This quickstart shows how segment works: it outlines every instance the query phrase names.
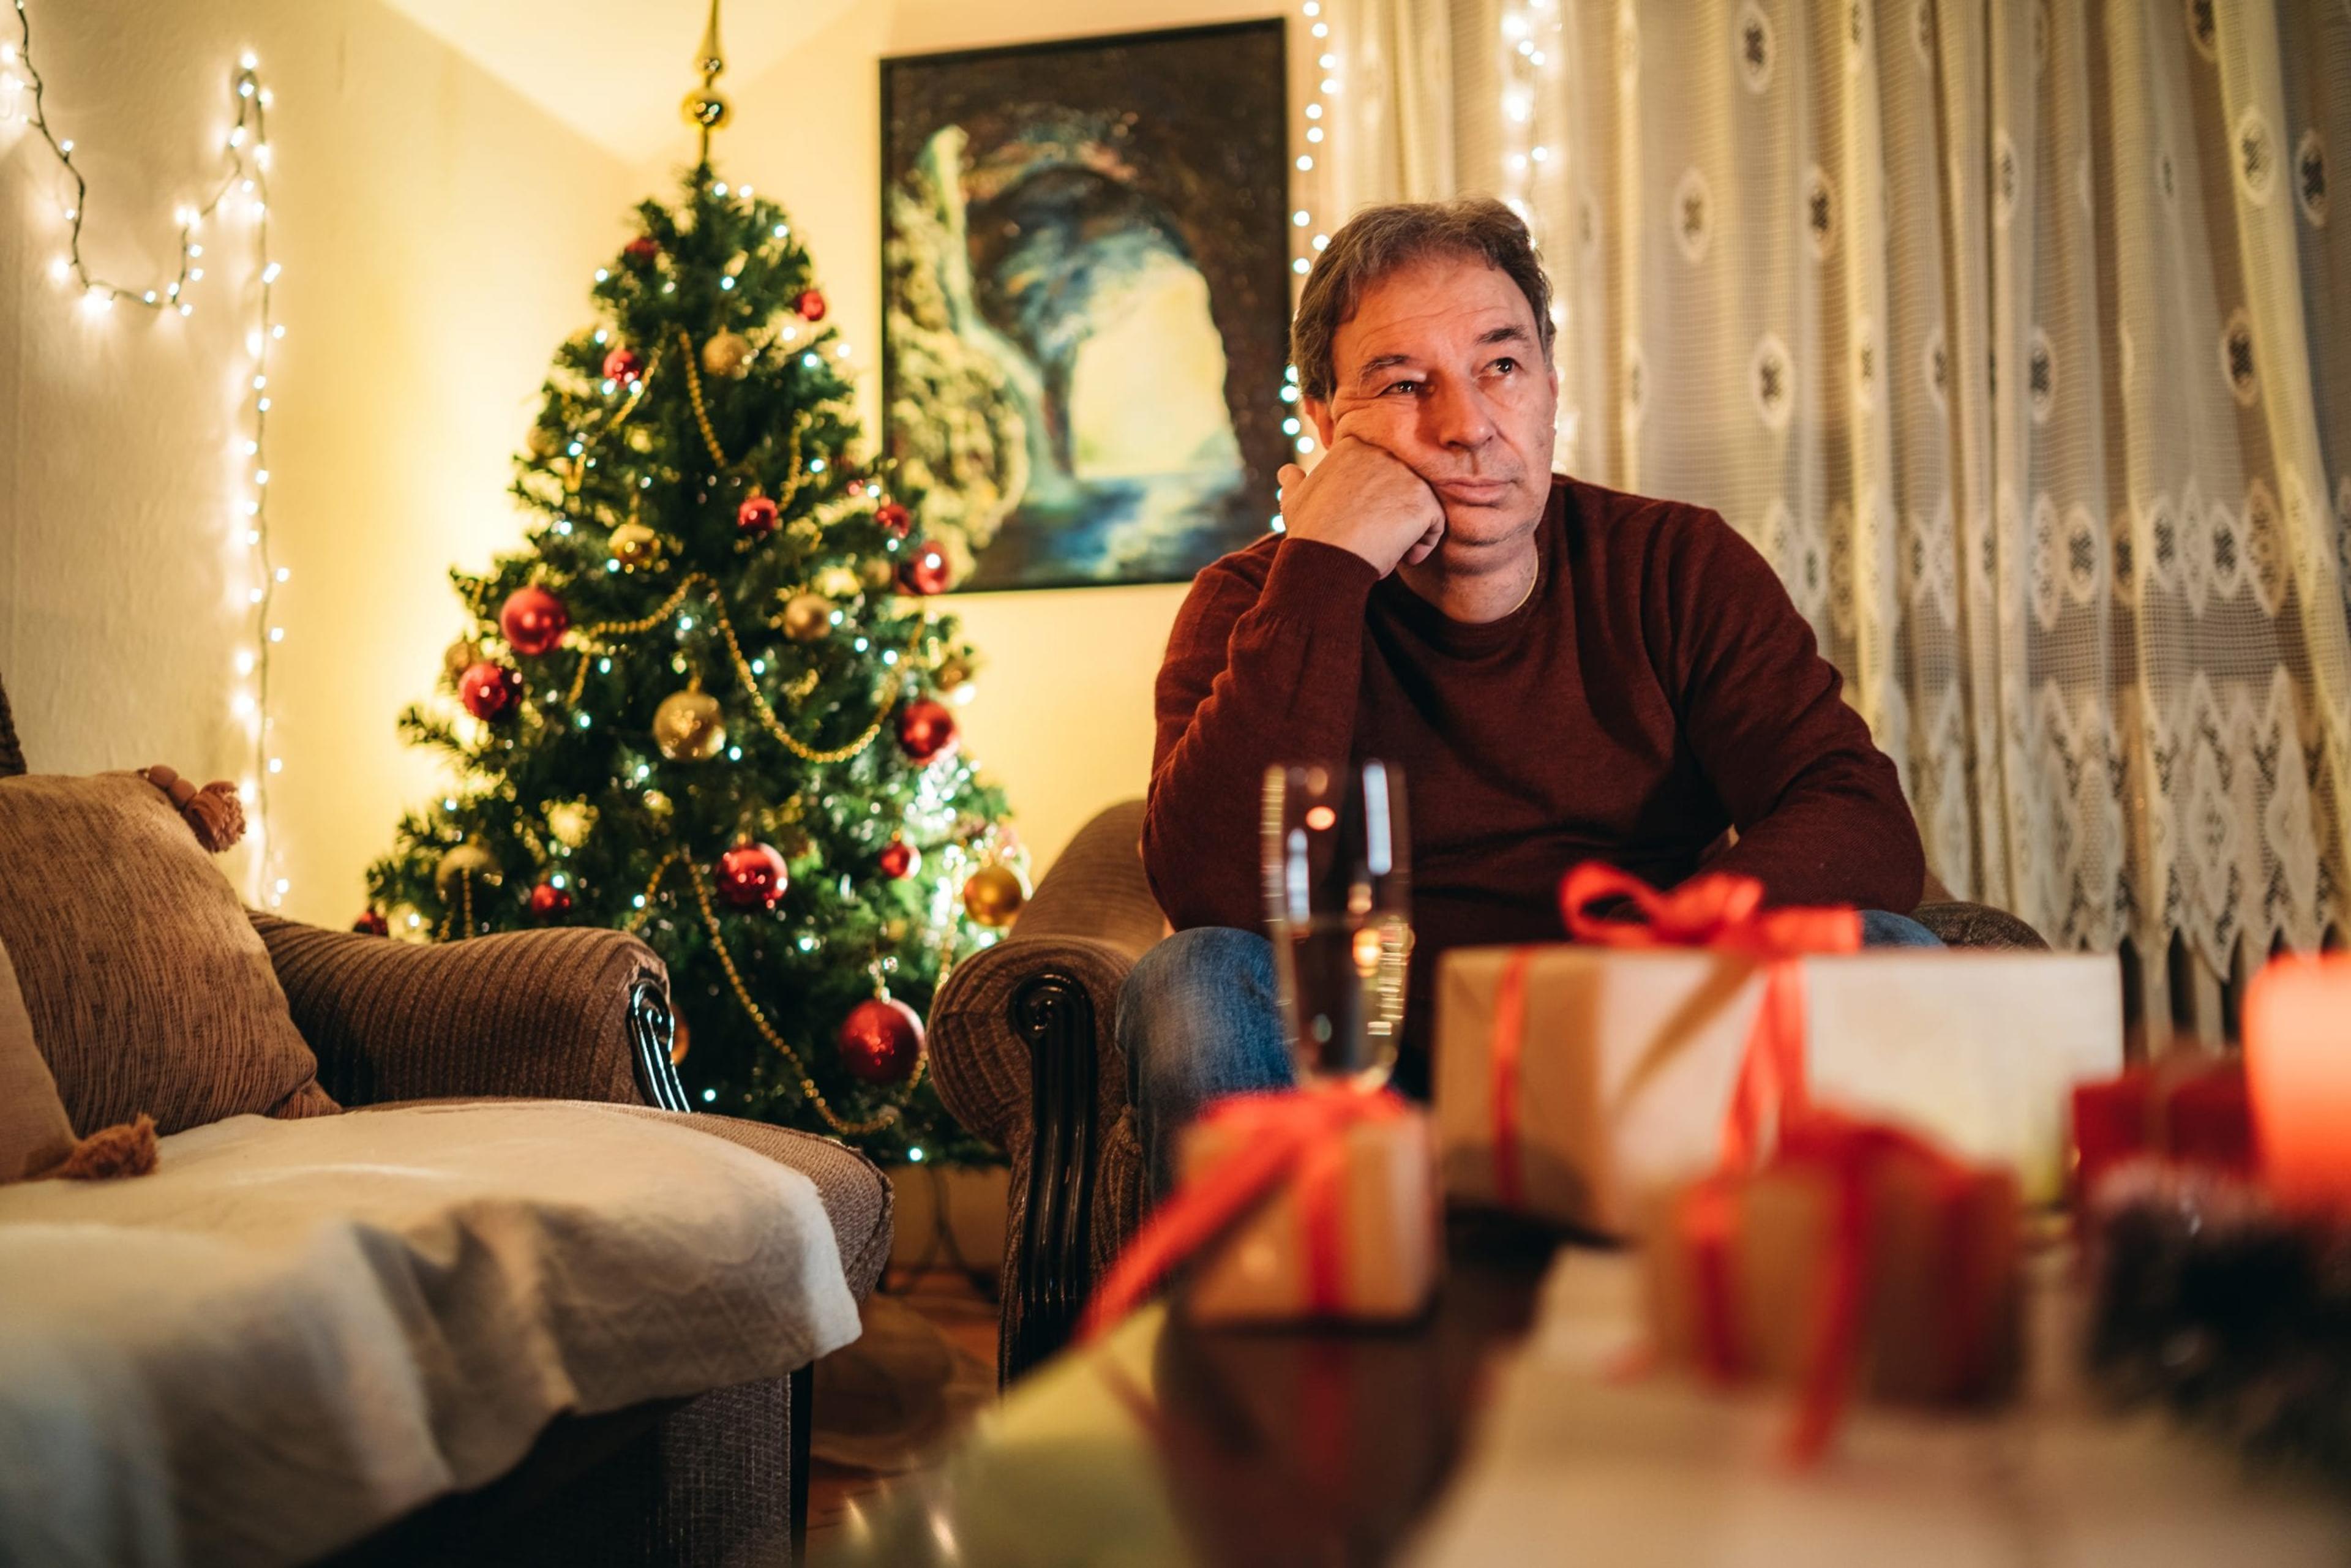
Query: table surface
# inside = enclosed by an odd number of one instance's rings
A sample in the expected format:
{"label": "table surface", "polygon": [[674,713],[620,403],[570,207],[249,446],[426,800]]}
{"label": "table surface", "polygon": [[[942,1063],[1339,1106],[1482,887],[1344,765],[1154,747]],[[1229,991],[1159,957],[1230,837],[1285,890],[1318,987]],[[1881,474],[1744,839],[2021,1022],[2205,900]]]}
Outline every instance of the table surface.
{"label": "table surface", "polygon": [[1626,1256],[1558,1248],[1556,1239],[1499,1219],[1457,1218],[1448,1228],[1448,1272],[1429,1314],[1400,1330],[1203,1330],[1157,1305],[1034,1372],[935,1469],[900,1482],[819,1561],[837,1564],[1359,1564],[1403,1560],[1434,1568],[1567,1560],[1623,1563],[2011,1565],[2043,1568],[2261,1562],[2267,1568],[2351,1562],[2351,1507],[2305,1483],[2245,1472],[2230,1456],[2152,1417],[2111,1419],[2074,1385],[2062,1258],[2039,1260],[2029,1386],[2003,1411],[1972,1418],[1866,1409],[1850,1416],[1831,1460],[1801,1475],[1782,1462],[1786,1402],[1769,1394],[1727,1398],[1670,1374],[1632,1382],[1609,1373],[1638,1336],[1634,1265]]}
{"label": "table surface", "polygon": [[1367,1563],[1388,1561],[1457,1466],[1471,1420],[1487,1393],[1493,1354],[1526,1333],[1557,1238],[1501,1220],[1469,1218],[1449,1226],[1448,1270],[1431,1311],[1413,1326],[1385,1330],[1202,1329],[1155,1304],[1097,1343],[1066,1352],[1027,1376],[938,1467],[901,1481],[818,1561],[826,1564]]}

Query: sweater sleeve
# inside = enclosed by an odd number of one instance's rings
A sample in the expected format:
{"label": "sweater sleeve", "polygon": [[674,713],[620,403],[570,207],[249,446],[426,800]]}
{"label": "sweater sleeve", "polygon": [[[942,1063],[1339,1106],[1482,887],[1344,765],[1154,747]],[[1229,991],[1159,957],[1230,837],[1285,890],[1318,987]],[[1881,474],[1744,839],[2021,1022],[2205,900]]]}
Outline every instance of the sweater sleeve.
{"label": "sweater sleeve", "polygon": [[1818,652],[1813,632],[1761,554],[1713,513],[1689,508],[1664,529],[1665,547],[1652,559],[1651,606],[1664,604],[1681,732],[1738,831],[1738,841],[1708,867],[1758,877],[1772,904],[1843,904],[1906,914],[1917,906],[1923,886],[1924,857],[1917,830],[1892,761],[1876,747],[1862,717],[1842,700],[1841,675]]}
{"label": "sweater sleeve", "polygon": [[1377,576],[1371,565],[1345,549],[1314,541],[1285,539],[1276,548],[1260,586],[1247,562],[1222,561],[1200,575],[1179,613],[1155,687],[1157,730],[1143,837],[1144,867],[1162,909],[1176,928],[1219,925],[1254,930],[1262,919],[1259,837],[1263,775],[1271,764],[1319,760],[1343,763],[1350,754],[1361,674],[1365,612]]}

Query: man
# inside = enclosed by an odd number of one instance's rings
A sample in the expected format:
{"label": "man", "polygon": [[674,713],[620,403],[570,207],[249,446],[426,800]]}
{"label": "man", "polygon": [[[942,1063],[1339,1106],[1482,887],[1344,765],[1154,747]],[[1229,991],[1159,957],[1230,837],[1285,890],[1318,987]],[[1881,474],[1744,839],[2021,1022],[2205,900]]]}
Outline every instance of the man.
{"label": "man", "polygon": [[1208,1097],[1290,1082],[1262,916],[1258,831],[1261,778],[1270,763],[1380,758],[1403,768],[1413,830],[1416,946],[1398,1085],[1424,1084],[1434,961],[1448,946],[1561,939],[1556,888],[1570,865],[1599,858],[1667,887],[1704,867],[1758,877],[1772,904],[1854,904],[1872,942],[1933,945],[1934,937],[1906,916],[1923,887],[1923,851],[1894,768],[1840,696],[1841,682],[1766,562],[1712,511],[1609,491],[1550,473],[1557,402],[1549,287],[1523,224],[1499,202],[1474,200],[1367,209],[1334,234],[1304,287],[1290,340],[1305,413],[1327,454],[1311,476],[1287,465],[1280,476],[1285,528],[1203,570],[1179,614],[1157,685],[1158,736],[1142,848],[1152,885],[1177,933],[1145,955],[1123,994],[1119,1023],[1154,1197],[1167,1188],[1175,1133]]}

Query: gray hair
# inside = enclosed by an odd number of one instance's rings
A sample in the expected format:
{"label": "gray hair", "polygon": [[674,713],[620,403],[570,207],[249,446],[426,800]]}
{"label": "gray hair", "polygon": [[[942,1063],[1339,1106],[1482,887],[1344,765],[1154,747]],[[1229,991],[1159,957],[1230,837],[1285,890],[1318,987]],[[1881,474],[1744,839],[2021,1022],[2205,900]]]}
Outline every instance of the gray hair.
{"label": "gray hair", "polygon": [[1552,358],[1556,328],[1550,313],[1551,287],[1525,223],[1502,202],[1489,197],[1471,197],[1439,203],[1407,203],[1370,206],[1357,213],[1334,233],[1308,276],[1291,324],[1290,356],[1304,397],[1327,402],[1335,388],[1333,345],[1338,329],[1354,314],[1364,291],[1382,278],[1431,256],[1447,255],[1479,260],[1503,272],[1521,291],[1532,310],[1546,365]]}

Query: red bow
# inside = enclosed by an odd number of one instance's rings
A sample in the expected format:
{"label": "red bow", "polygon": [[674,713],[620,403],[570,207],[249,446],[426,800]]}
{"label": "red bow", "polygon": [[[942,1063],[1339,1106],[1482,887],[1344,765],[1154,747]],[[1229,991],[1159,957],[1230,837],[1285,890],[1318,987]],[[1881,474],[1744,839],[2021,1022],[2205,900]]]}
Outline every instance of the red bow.
{"label": "red bow", "polygon": [[1293,1091],[1244,1093],[1211,1102],[1199,1120],[1236,1134],[1234,1152],[1183,1184],[1135,1235],[1092,1297],[1080,1328],[1080,1340],[1093,1339],[1123,1319],[1169,1270],[1203,1249],[1285,1182],[1295,1182],[1303,1207],[1311,1311],[1327,1315],[1343,1305],[1345,1234],[1341,1202],[1344,1187],[1343,1134],[1354,1123],[1390,1120],[1404,1113],[1404,1103],[1394,1092],[1336,1086]]}
{"label": "red bow", "polygon": [[[1800,954],[1853,952],[1862,946],[1860,916],[1847,906],[1762,908],[1765,887],[1754,878],[1726,873],[1705,873],[1664,894],[1635,876],[1596,861],[1573,867],[1562,883],[1562,917],[1570,935],[1579,941],[1620,947],[1698,946],[1778,958]],[[1616,897],[1629,898],[1641,917],[1637,922],[1604,919],[1590,913],[1592,905]]]}

